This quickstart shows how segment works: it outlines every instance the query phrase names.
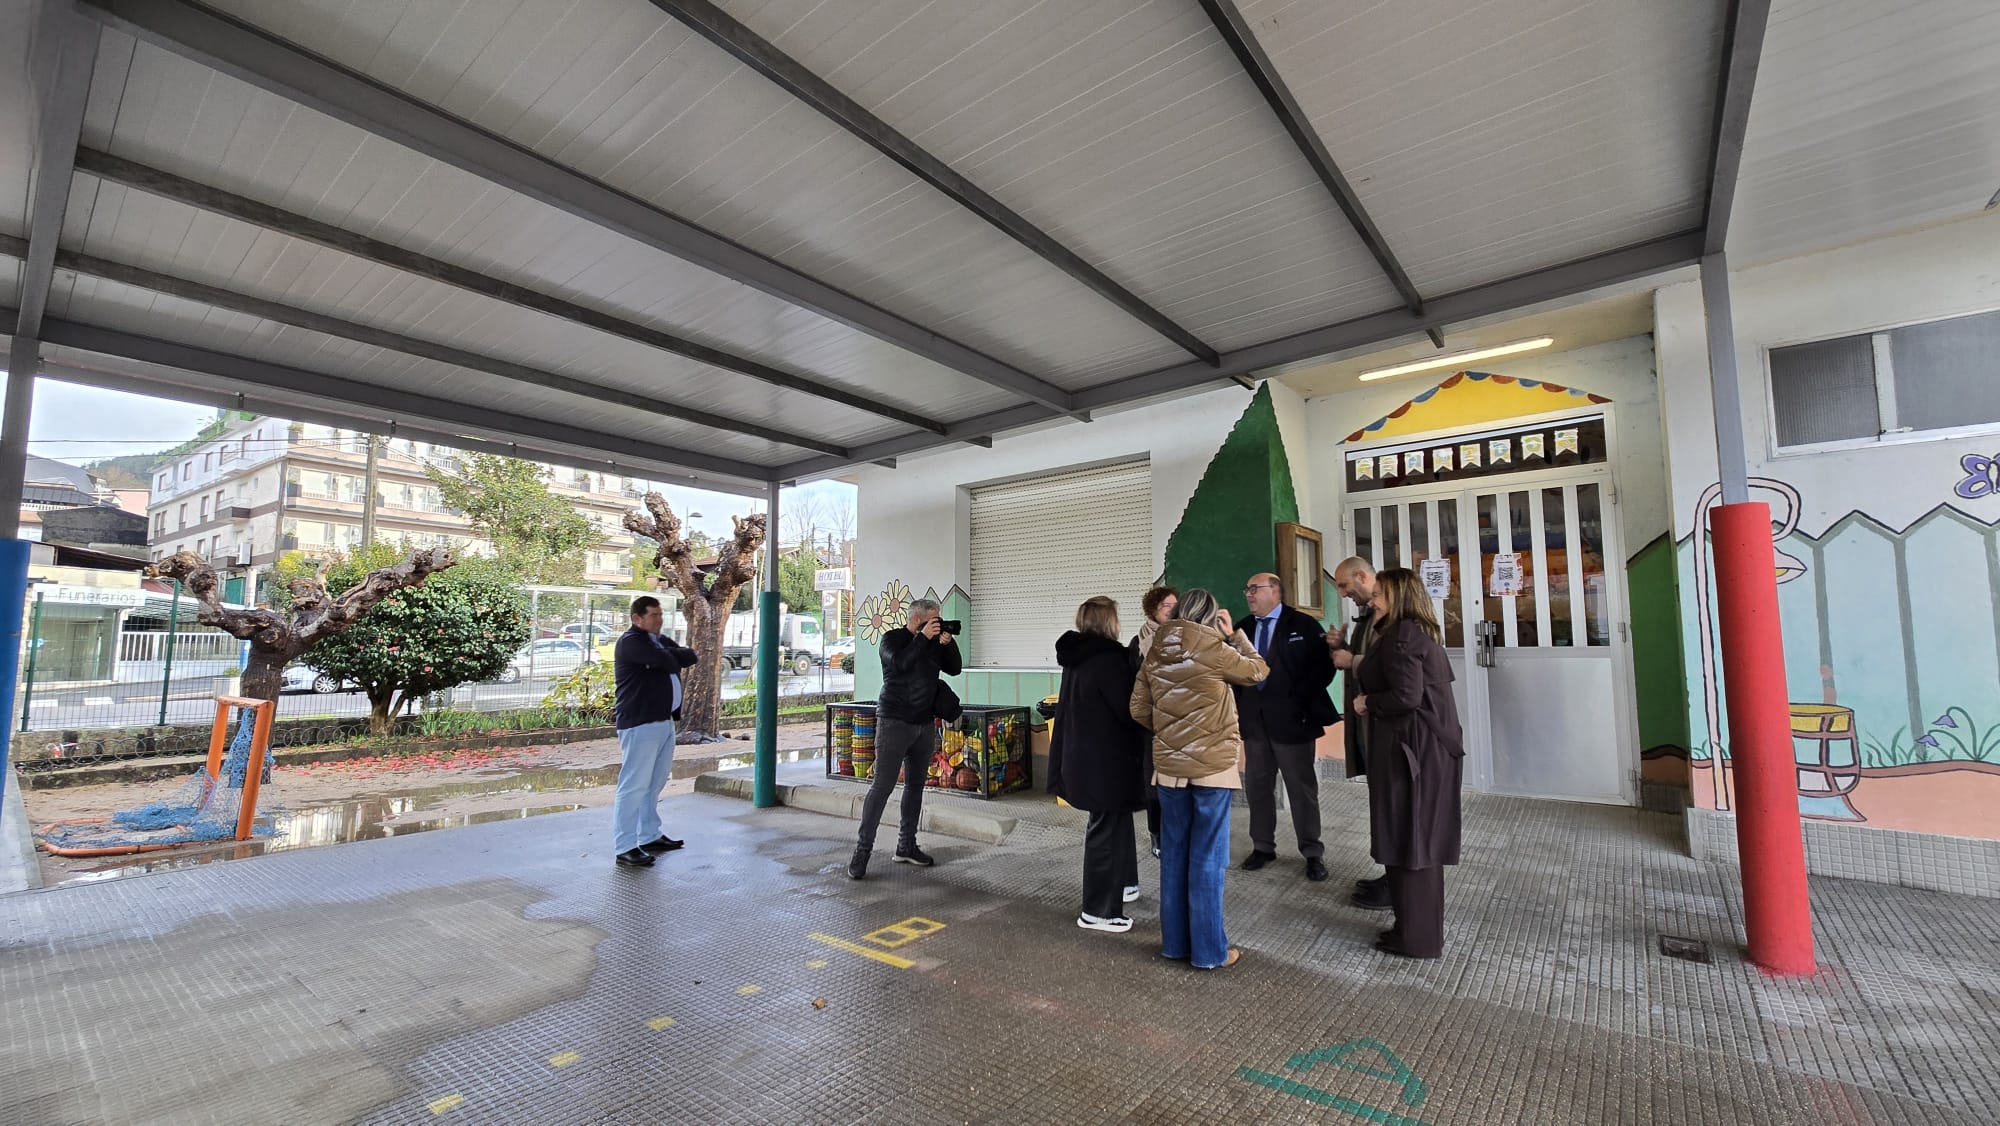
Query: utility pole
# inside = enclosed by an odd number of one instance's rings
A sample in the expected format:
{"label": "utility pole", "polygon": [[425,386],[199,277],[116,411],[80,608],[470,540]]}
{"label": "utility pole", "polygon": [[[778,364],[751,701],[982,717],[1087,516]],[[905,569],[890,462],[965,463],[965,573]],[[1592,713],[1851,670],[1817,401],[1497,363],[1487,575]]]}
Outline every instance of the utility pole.
{"label": "utility pole", "polygon": [[362,519],[362,547],[366,549],[374,546],[376,530],[376,503],[380,438],[372,434],[366,436],[367,450]]}

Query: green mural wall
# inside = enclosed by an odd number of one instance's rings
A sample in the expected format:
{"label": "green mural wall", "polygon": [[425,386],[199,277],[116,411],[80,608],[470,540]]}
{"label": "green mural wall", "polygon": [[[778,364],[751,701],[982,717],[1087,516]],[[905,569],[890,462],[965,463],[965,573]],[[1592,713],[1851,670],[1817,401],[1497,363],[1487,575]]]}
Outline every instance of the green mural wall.
{"label": "green mural wall", "polygon": [[1258,390],[1208,465],[1165,549],[1165,580],[1182,590],[1204,588],[1215,594],[1223,605],[1239,616],[1243,610],[1241,590],[1248,576],[1275,568],[1275,524],[1299,519],[1297,499],[1268,385]]}
{"label": "green mural wall", "polygon": [[1680,617],[1675,545],[1665,534],[1637,552],[1627,563],[1633,660],[1640,745],[1648,756],[1667,754],[1685,759],[1689,743],[1689,716]]}

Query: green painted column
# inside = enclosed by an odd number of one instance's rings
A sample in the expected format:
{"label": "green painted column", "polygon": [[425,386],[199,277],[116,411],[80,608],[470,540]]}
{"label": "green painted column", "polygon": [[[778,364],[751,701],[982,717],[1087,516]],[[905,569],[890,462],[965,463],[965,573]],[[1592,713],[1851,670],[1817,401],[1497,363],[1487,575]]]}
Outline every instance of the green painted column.
{"label": "green painted column", "polygon": [[759,629],[757,647],[756,733],[753,766],[753,805],[760,808],[779,805],[776,786],[779,655],[779,569],[776,558],[779,512],[779,483],[774,481],[769,486],[767,510],[767,534],[765,552],[765,581],[759,604]]}

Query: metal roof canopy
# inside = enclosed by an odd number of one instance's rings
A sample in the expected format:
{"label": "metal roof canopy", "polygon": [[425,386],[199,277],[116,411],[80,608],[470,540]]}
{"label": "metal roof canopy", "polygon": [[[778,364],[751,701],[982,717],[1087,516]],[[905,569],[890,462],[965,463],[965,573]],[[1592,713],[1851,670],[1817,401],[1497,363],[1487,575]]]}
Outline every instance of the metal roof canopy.
{"label": "metal roof canopy", "polygon": [[[1757,222],[1760,253],[1792,253],[1851,233],[1784,227],[1784,176],[1759,166],[1752,84],[1781,85],[1769,130],[1789,145],[1828,69],[1786,46],[1854,22],[1856,0],[1705,1],[1689,7],[1627,0],[1501,1],[1472,10],[1441,0],[1350,11],[1265,0],[1006,0],[893,12],[684,0],[581,0],[562,11],[532,3],[485,27],[433,7],[240,0],[44,0],[36,15],[39,96],[31,107],[0,104],[0,132],[34,133],[34,153],[0,152],[0,188],[35,183],[31,206],[0,196],[0,254],[25,263],[0,283],[19,342],[53,377],[277,411],[759,495],[767,486],[1186,391],[1325,354],[1438,334],[1450,326],[1692,264],[1723,249],[1733,211]],[[1957,85],[1932,100],[2000,88],[1978,50],[2000,42],[1979,0],[1945,0],[1910,32],[1909,57],[1937,56]],[[1936,190],[1879,229],[1957,213],[1971,155],[1932,174]],[[1737,177],[1774,197],[1736,204]],[[1783,65],[1762,67],[1768,22]]]}

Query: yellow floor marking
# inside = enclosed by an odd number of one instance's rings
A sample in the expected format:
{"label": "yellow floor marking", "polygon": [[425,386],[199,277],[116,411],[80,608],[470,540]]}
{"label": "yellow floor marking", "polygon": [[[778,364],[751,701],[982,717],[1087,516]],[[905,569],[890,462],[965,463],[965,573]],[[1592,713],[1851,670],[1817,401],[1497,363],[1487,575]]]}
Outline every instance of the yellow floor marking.
{"label": "yellow floor marking", "polygon": [[808,961],[806,964],[808,968],[818,969],[827,967],[830,963],[824,959],[814,959]]}
{"label": "yellow floor marking", "polygon": [[812,933],[807,936],[812,940],[898,968],[908,969],[914,966],[914,962],[879,950],[873,949],[820,933]]}
{"label": "yellow floor marking", "polygon": [[569,1066],[581,1060],[580,1054],[574,1051],[565,1051],[550,1058],[548,1062],[552,1067],[561,1068]]}
{"label": "yellow floor marking", "polygon": [[442,1115],[458,1107],[466,1101],[463,1095],[457,1094],[452,1094],[434,1100],[427,1104],[430,1112],[433,1116]]}
{"label": "yellow floor marking", "polygon": [[647,1026],[652,1030],[657,1031],[661,1031],[672,1026],[676,1023],[674,1018],[668,1017],[658,1017],[647,1021]]}
{"label": "yellow floor marking", "polygon": [[946,924],[921,917],[912,917],[901,922],[884,927],[863,936],[864,940],[889,949],[896,948],[945,928]]}
{"label": "yellow floor marking", "polygon": [[738,988],[736,992],[740,995],[749,996],[761,992],[763,988],[759,985],[752,984],[748,984]]}

